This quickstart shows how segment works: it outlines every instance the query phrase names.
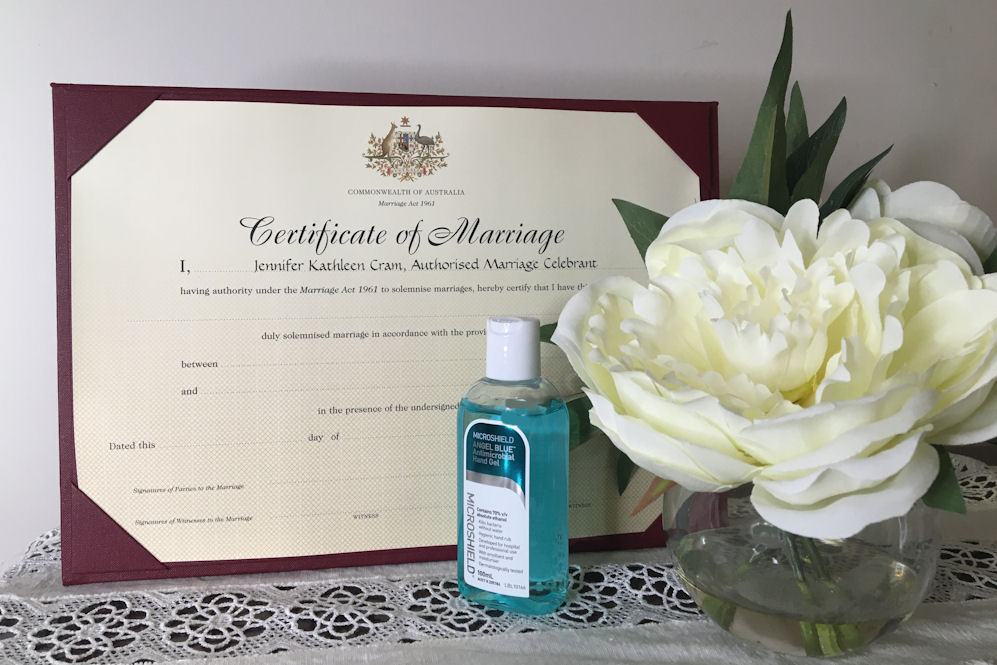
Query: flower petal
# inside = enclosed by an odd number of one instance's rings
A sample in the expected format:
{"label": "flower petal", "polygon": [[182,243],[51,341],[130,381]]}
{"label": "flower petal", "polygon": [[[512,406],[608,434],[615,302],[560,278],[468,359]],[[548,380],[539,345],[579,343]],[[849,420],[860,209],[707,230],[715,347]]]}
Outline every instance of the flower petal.
{"label": "flower petal", "polygon": [[908,219],[900,220],[912,230],[927,239],[950,250],[966,261],[974,274],[981,275],[984,271],[980,256],[977,251],[965,236],[952,229],[929,222]]}
{"label": "flower petal", "polygon": [[[590,357],[593,350],[593,337],[600,337],[594,342],[602,346],[603,358],[607,349],[611,358],[618,352],[618,347],[627,341],[617,325],[610,324],[607,330],[592,330],[599,325],[599,317],[608,307],[615,310],[618,319],[632,314],[632,303],[635,296],[645,288],[628,277],[608,277],[591,284],[573,296],[562,310],[551,340],[564,351],[572,367],[585,384],[591,388],[612,394],[616,389],[606,370],[599,360],[593,362]],[[608,337],[601,336],[608,333]]]}
{"label": "flower petal", "polygon": [[854,218],[867,221],[878,218],[883,216],[881,202],[881,198],[874,187],[866,186],[856,197],[849,208],[850,213]]}
{"label": "flower petal", "polygon": [[979,209],[963,201],[955,191],[940,183],[924,181],[909,184],[894,191],[884,200],[884,216],[895,218],[905,222],[912,220],[947,228],[961,235],[969,242],[980,258],[985,259],[997,248],[997,230],[989,216]]}
{"label": "flower petal", "polygon": [[[878,449],[882,444],[911,431],[929,413],[937,400],[937,396],[933,391],[920,389],[916,385],[897,388],[892,395],[886,394],[883,399],[894,399],[900,403],[898,409],[890,415],[867,422],[851,422],[853,426],[815,450],[767,467],[763,477],[774,479],[788,477],[807,470],[827,468],[851,459],[866,457],[872,449]],[[839,415],[848,418],[839,411]]]}
{"label": "flower petal", "polygon": [[997,392],[994,388],[995,382],[990,383],[982,387],[960,403],[963,407],[974,406],[964,417],[955,419],[955,423],[949,427],[931,435],[932,443],[947,445],[962,445],[978,443],[997,437]]}
{"label": "flower petal", "polygon": [[908,319],[905,326],[905,338],[903,346],[894,354],[892,366],[895,371],[921,372],[946,358],[954,352],[970,344],[986,330],[993,330],[997,324],[997,292],[986,290],[967,290],[951,294],[926,305]]}
{"label": "flower petal", "polygon": [[[913,399],[924,389],[915,385],[901,385],[884,393],[841,402],[821,403],[786,416],[758,421],[741,431],[738,437],[738,445],[757,460],[772,465],[790,462],[818,449],[852,432],[861,439],[871,442],[890,435],[890,418],[910,408],[909,413],[924,413],[924,404]],[[881,428],[873,426],[870,431],[862,430],[862,426],[887,420]],[[875,439],[864,438],[875,434]],[[903,422],[903,415],[897,422]]]}
{"label": "flower petal", "polygon": [[658,476],[671,480],[693,491],[723,491],[737,486],[749,480],[756,470],[754,466],[694,443],[676,439],[657,431],[640,420],[617,413],[610,401],[593,392],[587,392],[593,404],[591,422],[604,431],[613,443],[637,464]]}
{"label": "flower petal", "polygon": [[761,472],[755,479],[755,485],[764,489],[778,500],[791,505],[800,506],[814,505],[841,495],[864,491],[901,471],[910,461],[922,439],[926,428],[920,428],[908,434],[896,444],[869,456],[842,460],[802,476],[785,480],[773,480],[768,478],[768,470]]}
{"label": "flower petal", "polygon": [[[641,372],[614,372],[613,376],[620,399],[620,405],[628,416],[640,419],[658,431],[680,440],[688,440],[746,462],[751,461],[734,446],[729,435],[733,425],[734,431],[750,424],[749,420],[726,411],[715,397],[703,394],[697,400],[677,402],[664,386],[656,386],[654,380]],[[658,391],[666,393],[667,397],[660,395]]]}
{"label": "flower petal", "polygon": [[909,462],[899,473],[876,486],[861,492],[845,495],[815,506],[797,507],[780,501],[756,484],[751,495],[751,502],[762,517],[779,528],[803,536],[830,539],[849,538],[870,524],[906,514],[918,499],[922,497],[937,476],[939,466],[938,455],[930,445],[921,444]]}

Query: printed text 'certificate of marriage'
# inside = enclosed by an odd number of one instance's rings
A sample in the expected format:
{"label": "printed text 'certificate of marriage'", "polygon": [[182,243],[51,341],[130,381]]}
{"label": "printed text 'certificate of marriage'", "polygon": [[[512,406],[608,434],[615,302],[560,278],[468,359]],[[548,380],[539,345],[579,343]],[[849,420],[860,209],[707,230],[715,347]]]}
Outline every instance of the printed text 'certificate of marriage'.
{"label": "printed text 'certificate of marriage'", "polygon": [[[78,487],[160,561],[198,561],[299,556],[454,544],[456,529],[456,405],[467,386],[483,374],[485,317],[500,314],[530,315],[552,323],[571,294],[600,277],[619,274],[646,281],[646,270],[611,200],[625,198],[668,214],[699,199],[698,178],[636,114],[505,108],[331,106],[245,102],[156,100],[71,178],[73,409]],[[655,513],[629,515],[637,497],[618,500],[612,446],[598,438],[572,452],[572,537],[643,531]],[[544,373],[568,396],[581,389],[558,348],[544,344]]]}

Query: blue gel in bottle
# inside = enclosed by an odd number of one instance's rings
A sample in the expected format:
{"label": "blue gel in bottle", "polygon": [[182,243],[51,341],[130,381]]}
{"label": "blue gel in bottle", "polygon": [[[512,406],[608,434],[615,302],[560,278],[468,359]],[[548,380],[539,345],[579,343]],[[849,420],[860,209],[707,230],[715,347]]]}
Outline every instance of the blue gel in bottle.
{"label": "blue gel in bottle", "polygon": [[552,613],[564,602],[568,586],[568,446],[569,420],[565,403],[554,386],[539,376],[539,321],[530,318],[498,317],[488,319],[486,377],[475,383],[461,401],[458,413],[458,504],[460,508],[458,539],[458,584],[463,597],[488,607],[528,614]]}

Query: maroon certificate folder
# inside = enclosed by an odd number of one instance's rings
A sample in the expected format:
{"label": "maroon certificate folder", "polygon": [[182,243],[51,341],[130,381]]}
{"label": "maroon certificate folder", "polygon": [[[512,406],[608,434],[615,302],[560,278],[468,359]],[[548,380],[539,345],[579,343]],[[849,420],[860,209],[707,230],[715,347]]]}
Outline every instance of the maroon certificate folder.
{"label": "maroon certificate folder", "polygon": [[[59,396],[63,578],[66,583],[213,575],[443,559],[455,556],[456,506],[418,478],[456,473],[445,454],[453,445],[452,401],[478,370],[450,369],[435,346],[432,365],[404,374],[395,354],[411,353],[410,338],[388,343],[385,338],[445,335],[473,367],[475,319],[450,309],[501,294],[491,307],[514,307],[553,321],[564,298],[588,281],[616,269],[636,273],[639,261],[604,258],[600,238],[571,236],[570,219],[533,220],[528,213],[549,203],[530,188],[538,179],[569,208],[624,168],[634,171],[612,195],[642,203],[641,194],[670,187],[670,176],[658,169],[659,146],[635,147],[633,161],[609,155],[621,141],[597,136],[606,118],[636,116],[699,179],[695,198],[717,197],[717,109],[715,103],[501,98],[55,84],[53,88],[58,312]],[[420,432],[397,449],[421,451],[400,474],[391,469],[398,456],[386,454],[361,471],[333,455],[378,453],[387,434],[384,408],[392,424],[403,418]],[[593,529],[571,541],[575,549],[620,548],[661,543],[660,520],[636,531]],[[480,248],[490,218],[479,210],[499,193],[521,246]],[[448,293],[417,306],[418,314],[394,313],[393,288],[411,302],[413,289]],[[335,499],[304,500],[314,512],[300,510],[301,487],[319,497],[363,494],[374,508],[337,507]],[[309,540],[338,519],[352,528],[336,541]],[[236,363],[237,352],[273,348],[272,362]],[[559,225],[575,249],[555,245],[542,230]],[[309,184],[328,165],[330,199]],[[392,361],[396,370],[366,384],[362,374]],[[451,513],[453,538],[428,534]],[[388,526],[392,520],[411,526],[411,538]],[[325,201],[324,213],[309,216],[311,200]],[[571,510],[591,509],[592,499],[578,499]],[[620,136],[644,136],[631,122]],[[323,110],[335,110],[335,128],[324,120]],[[562,300],[539,291],[564,289]],[[297,213],[305,220],[279,226]],[[442,422],[438,441],[429,434]]]}

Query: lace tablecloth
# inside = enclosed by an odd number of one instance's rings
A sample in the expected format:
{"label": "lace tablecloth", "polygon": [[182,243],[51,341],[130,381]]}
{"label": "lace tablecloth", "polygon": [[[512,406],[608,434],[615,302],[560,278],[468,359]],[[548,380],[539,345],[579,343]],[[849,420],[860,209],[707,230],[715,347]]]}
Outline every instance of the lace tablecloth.
{"label": "lace tablecloth", "polygon": [[[792,663],[796,661],[738,642],[705,620],[678,580],[668,549],[578,555],[572,558],[570,601],[552,616],[530,617],[485,609],[467,602],[458,594],[452,562],[341,569],[262,575],[69,586],[61,586],[59,534],[53,530],[31,545],[21,562],[4,575],[0,588],[0,663],[123,663],[245,663],[406,662],[503,663],[666,662],[687,663],[740,662]],[[862,655],[845,659],[882,663],[952,662],[967,665],[997,665],[997,470],[961,457],[957,467],[971,509],[966,517],[949,519],[933,592],[913,619]]]}

